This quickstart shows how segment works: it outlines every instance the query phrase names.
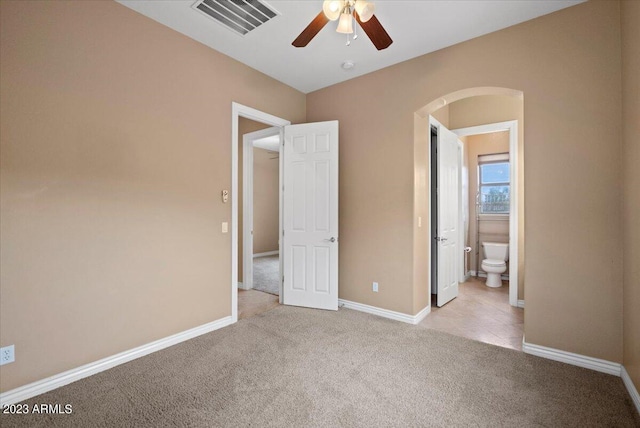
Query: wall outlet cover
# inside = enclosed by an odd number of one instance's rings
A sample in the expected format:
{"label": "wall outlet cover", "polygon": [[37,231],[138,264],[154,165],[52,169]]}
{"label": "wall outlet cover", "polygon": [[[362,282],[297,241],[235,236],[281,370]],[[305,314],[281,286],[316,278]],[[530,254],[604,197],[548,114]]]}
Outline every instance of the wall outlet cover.
{"label": "wall outlet cover", "polygon": [[10,345],[5,347],[0,348],[0,365],[11,363],[15,361],[15,347],[14,345]]}

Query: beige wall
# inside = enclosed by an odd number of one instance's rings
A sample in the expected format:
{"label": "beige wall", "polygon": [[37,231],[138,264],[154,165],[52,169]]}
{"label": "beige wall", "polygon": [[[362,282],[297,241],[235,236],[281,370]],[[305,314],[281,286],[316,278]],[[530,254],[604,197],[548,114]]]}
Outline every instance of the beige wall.
{"label": "beige wall", "polygon": [[244,134],[253,132],[270,127],[269,125],[249,119],[243,117],[239,117],[238,122],[238,247],[238,282],[243,282],[243,274],[244,262],[243,253],[244,249],[243,216],[244,208],[243,201],[243,159],[244,155],[243,144],[243,138]]}
{"label": "beige wall", "polygon": [[231,234],[221,234],[221,221],[231,222],[231,203],[223,204],[219,192],[231,188],[231,104],[233,100],[294,122],[305,121],[305,95],[114,2],[46,2],[2,1],[0,15],[0,152],[1,194],[0,237],[0,328],[1,346],[15,344],[17,362],[0,367],[0,391],[5,391],[230,315],[231,299]]}
{"label": "beige wall", "polygon": [[449,111],[450,129],[455,129],[514,120],[518,120],[518,157],[517,161],[518,171],[518,277],[518,299],[525,299],[525,222],[525,191],[524,172],[525,168],[524,155],[525,151],[524,144],[524,104],[521,98],[512,96],[496,95],[487,95],[483,96],[474,96],[454,102],[449,105]]}
{"label": "beige wall", "polygon": [[[509,153],[509,132],[497,132],[488,134],[471,135],[466,138],[465,146],[468,156],[469,180],[469,238],[465,244],[473,249],[469,258],[469,270],[477,271],[477,253],[481,262],[485,257],[482,247],[482,242],[488,241],[509,243],[509,216],[482,215],[477,223],[476,218],[476,196],[478,189],[478,155],[504,153]],[[480,234],[480,246],[476,244],[478,230]]]}
{"label": "beige wall", "polygon": [[[430,136],[430,125],[428,117],[424,117],[414,114],[414,133],[418,136],[413,145],[413,186],[415,190],[413,194],[412,215],[413,222],[412,229],[412,263],[411,296],[412,301],[411,314],[416,314],[430,305],[430,280],[431,268],[430,263],[424,263],[430,259],[431,250],[429,238],[431,225],[431,219],[429,205],[430,168],[429,164]],[[343,228],[343,218],[340,218],[341,228]],[[447,120],[441,114],[440,119]],[[341,285],[340,293],[345,288]],[[387,176],[392,169],[388,169]],[[389,285],[395,285],[392,281]]]}
{"label": "beige wall", "polygon": [[432,113],[432,117],[433,117],[444,126],[450,129],[449,124],[450,107],[451,106],[447,105],[445,106],[440,108],[436,111]]}
{"label": "beige wall", "polygon": [[278,153],[259,148],[253,148],[254,160],[254,221],[253,254],[275,251],[279,249],[278,239],[279,227],[279,193],[278,189],[279,185],[279,166]]}
{"label": "beige wall", "polygon": [[[618,2],[588,2],[308,94],[306,118],[310,121],[337,119],[341,121],[340,186],[340,298],[407,313],[417,313],[428,286],[415,278],[417,271],[423,277],[426,270],[412,265],[429,261],[414,258],[416,242],[424,239],[422,231],[415,232],[415,216],[424,210],[413,191],[423,191],[414,181],[423,162],[413,134],[418,125],[413,114],[429,103],[452,92],[474,87],[497,86],[524,92],[524,147],[526,200],[525,207],[526,299],[525,326],[527,342],[619,362],[622,358],[622,232],[620,194],[621,177],[620,14]],[[371,292],[371,280],[380,281],[380,293]]]}
{"label": "beige wall", "polygon": [[624,173],[623,214],[624,288],[624,365],[635,385],[636,389],[640,390],[640,216],[640,155],[640,1],[623,1],[621,5],[622,31],[622,95],[623,117],[622,125],[623,135],[623,169]]}

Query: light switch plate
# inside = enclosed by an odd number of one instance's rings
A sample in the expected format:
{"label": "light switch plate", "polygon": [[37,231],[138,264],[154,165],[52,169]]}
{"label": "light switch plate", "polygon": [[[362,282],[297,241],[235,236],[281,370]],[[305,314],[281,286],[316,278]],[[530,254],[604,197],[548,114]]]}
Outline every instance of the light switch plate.
{"label": "light switch plate", "polygon": [[222,222],[221,228],[221,232],[224,233],[228,233],[228,222]]}

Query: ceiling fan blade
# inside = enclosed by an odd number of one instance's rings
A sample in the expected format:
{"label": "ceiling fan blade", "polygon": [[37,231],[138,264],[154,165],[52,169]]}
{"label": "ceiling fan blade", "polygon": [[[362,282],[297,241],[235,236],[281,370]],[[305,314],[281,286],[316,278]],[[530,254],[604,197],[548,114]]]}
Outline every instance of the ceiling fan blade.
{"label": "ceiling fan blade", "polygon": [[298,47],[305,47],[330,20],[325,16],[324,12],[321,11],[311,22],[300,34],[292,43],[293,46]]}
{"label": "ceiling fan blade", "polygon": [[374,45],[378,50],[383,50],[390,46],[393,42],[389,35],[374,14],[367,22],[362,22],[356,11],[353,11],[357,21],[362,28],[370,39]]}

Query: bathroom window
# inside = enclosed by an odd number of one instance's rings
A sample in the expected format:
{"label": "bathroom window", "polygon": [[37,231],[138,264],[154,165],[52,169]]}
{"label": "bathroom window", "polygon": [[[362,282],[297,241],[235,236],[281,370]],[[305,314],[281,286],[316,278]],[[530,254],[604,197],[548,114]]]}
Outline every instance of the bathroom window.
{"label": "bathroom window", "polygon": [[479,156],[478,176],[479,180],[478,198],[478,202],[481,214],[509,214],[510,208],[510,167],[508,155],[497,155]]}

